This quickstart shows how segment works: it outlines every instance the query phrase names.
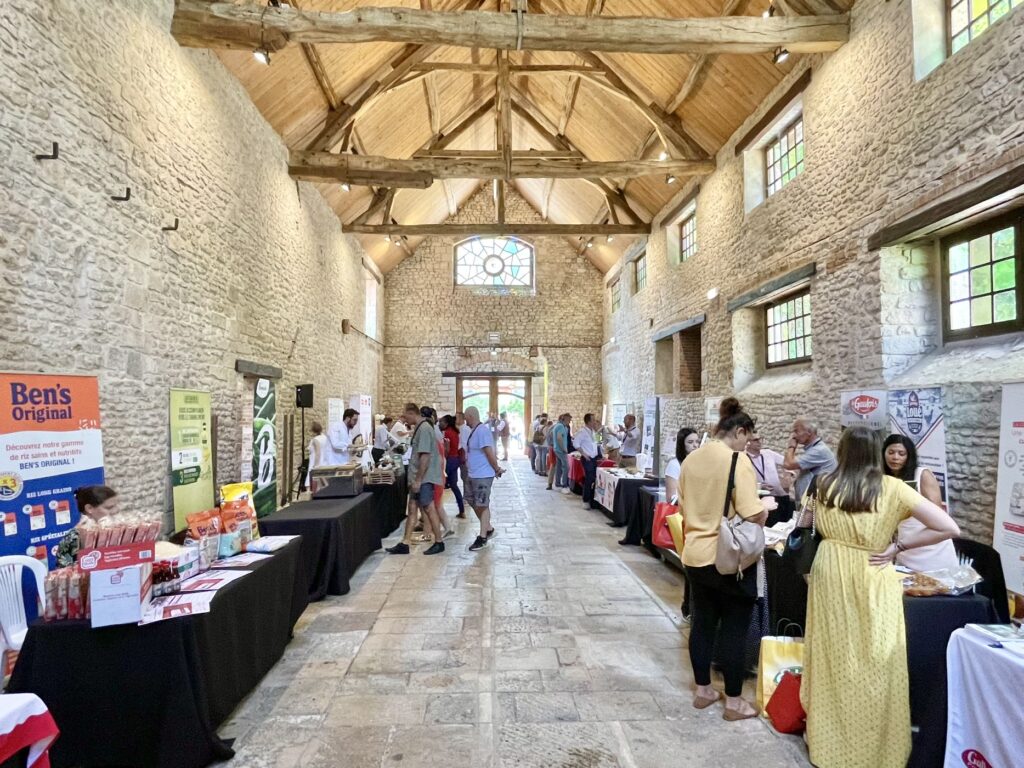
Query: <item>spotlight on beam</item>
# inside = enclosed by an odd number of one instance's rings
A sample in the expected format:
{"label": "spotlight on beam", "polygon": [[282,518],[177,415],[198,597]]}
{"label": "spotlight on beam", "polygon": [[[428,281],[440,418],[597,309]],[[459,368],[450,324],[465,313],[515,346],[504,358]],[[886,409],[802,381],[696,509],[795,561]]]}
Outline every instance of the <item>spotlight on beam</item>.
{"label": "spotlight on beam", "polygon": [[607,243],[611,243],[613,240],[614,239],[612,235],[608,234],[610,235],[607,235],[606,240]]}
{"label": "spotlight on beam", "polygon": [[345,192],[349,192],[351,188],[349,184],[347,183],[342,183],[341,185],[341,189]]}
{"label": "spotlight on beam", "polygon": [[666,183],[671,185],[672,184],[676,183],[677,179],[673,174],[669,174],[666,178]]}
{"label": "spotlight on beam", "polygon": [[781,64],[785,62],[789,57],[789,53],[787,49],[782,47],[779,47],[774,51],[772,60],[774,64]]}
{"label": "spotlight on beam", "polygon": [[662,151],[659,155],[658,159],[659,161],[663,161],[667,160],[669,156],[667,152],[666,151]]}
{"label": "spotlight on beam", "polygon": [[264,65],[270,65],[270,56],[269,51],[263,48],[260,48],[253,51],[254,60]]}

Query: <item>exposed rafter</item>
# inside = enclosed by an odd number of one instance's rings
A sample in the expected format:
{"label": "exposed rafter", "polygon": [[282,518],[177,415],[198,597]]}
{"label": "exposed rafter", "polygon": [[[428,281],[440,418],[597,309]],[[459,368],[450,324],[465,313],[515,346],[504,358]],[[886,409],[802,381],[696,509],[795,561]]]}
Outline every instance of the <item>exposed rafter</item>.
{"label": "exposed rafter", "polygon": [[794,53],[828,52],[836,49],[848,40],[849,28],[847,15],[826,16],[715,18],[586,17],[525,14],[520,28],[515,14],[426,11],[417,9],[364,7],[344,12],[307,12],[291,9],[198,0],[177,0],[171,31],[180,44],[188,47],[280,50],[290,43],[334,43],[393,42],[432,46],[438,39],[451,46],[503,49],[624,52],[669,54],[710,52],[764,54],[782,46]]}
{"label": "exposed rafter", "polygon": [[641,224],[570,224],[510,223],[481,222],[464,224],[419,224],[399,225],[395,224],[381,225],[354,224],[346,227],[345,231],[358,234],[371,234],[397,236],[453,236],[457,237],[500,235],[549,236],[585,236],[630,235],[649,234],[649,226]]}
{"label": "exposed rafter", "polygon": [[[714,54],[700,54],[695,59],[686,79],[677,93],[665,108],[668,113],[674,113],[696,90],[701,80],[714,59]],[[746,0],[726,0],[720,16],[725,17],[732,16]]]}

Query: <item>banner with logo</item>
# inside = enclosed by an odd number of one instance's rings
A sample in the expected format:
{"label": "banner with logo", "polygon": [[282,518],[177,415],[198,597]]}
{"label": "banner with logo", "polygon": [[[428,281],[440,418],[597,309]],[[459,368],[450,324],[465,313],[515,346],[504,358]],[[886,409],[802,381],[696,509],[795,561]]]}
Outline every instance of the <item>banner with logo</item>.
{"label": "banner with logo", "polygon": [[273,381],[261,378],[256,381],[253,404],[253,449],[252,458],[253,500],[258,518],[274,513],[277,509],[276,424],[276,393]]}
{"label": "banner with logo", "polygon": [[75,490],[83,486],[103,484],[104,478],[98,387],[97,377],[36,374],[0,373],[0,512],[3,518],[3,535],[0,539],[0,555],[28,555],[54,566],[56,548],[65,533],[76,525],[80,516],[74,496]]}
{"label": "banner with logo", "polygon": [[1005,580],[1008,589],[1018,594],[1024,594],[1024,383],[1003,385],[1000,424],[999,457],[993,539],[993,546],[1000,553]]}
{"label": "banner with logo", "polygon": [[844,427],[863,426],[876,430],[889,430],[888,397],[887,390],[871,390],[845,390],[841,392],[840,424]]}
{"label": "banner with logo", "polygon": [[169,409],[172,495],[174,512],[175,530],[185,529],[187,515],[212,508],[215,504],[211,426],[212,422],[210,393],[183,389],[171,389],[169,395]]}
{"label": "banner with logo", "polygon": [[637,458],[638,468],[650,470],[654,474],[660,476],[661,472],[659,439],[660,435],[660,426],[659,422],[660,410],[660,402],[658,397],[651,397],[644,400],[642,430],[641,456]]}
{"label": "banner with logo", "polygon": [[888,392],[888,410],[891,432],[905,435],[914,442],[918,455],[918,466],[931,470],[939,484],[943,503],[948,511],[946,446],[944,419],[942,409],[942,391],[940,387],[894,390]]}

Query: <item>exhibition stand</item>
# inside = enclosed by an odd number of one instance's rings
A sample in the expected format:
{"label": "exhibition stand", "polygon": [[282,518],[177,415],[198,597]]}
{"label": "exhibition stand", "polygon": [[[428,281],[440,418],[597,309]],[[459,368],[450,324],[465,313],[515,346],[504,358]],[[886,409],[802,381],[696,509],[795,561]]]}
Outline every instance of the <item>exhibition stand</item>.
{"label": "exhibition stand", "polygon": [[637,517],[640,504],[639,491],[645,487],[656,487],[660,484],[658,478],[637,474],[630,474],[624,470],[607,467],[597,469],[595,488],[595,501],[602,507],[614,526],[624,526],[633,517]]}
{"label": "exhibition stand", "polygon": [[196,768],[232,757],[232,750],[217,737],[216,729],[282,656],[296,621],[306,606],[305,582],[299,579],[302,542],[294,539],[278,551],[239,570],[245,573],[216,590],[208,612],[143,625],[127,624],[93,629],[88,621],[37,622],[31,625],[8,689],[12,693],[36,693],[47,706],[62,733],[50,749],[52,766],[118,765]]}

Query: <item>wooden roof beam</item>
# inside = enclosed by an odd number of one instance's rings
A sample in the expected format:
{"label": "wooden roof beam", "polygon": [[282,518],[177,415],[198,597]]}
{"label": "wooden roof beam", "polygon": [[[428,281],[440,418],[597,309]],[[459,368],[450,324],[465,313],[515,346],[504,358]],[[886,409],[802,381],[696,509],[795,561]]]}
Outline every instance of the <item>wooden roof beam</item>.
{"label": "wooden roof beam", "polygon": [[[700,54],[696,58],[680,89],[666,107],[667,113],[674,113],[697,89],[701,80],[714,59],[714,54]],[[720,16],[725,17],[732,16],[746,0],[726,0]]]}
{"label": "wooden roof beam", "polygon": [[[429,158],[395,159],[377,156],[349,154],[344,155],[322,152],[307,152],[294,150],[290,152],[289,171],[294,178],[317,181],[333,180],[354,183],[353,177],[379,177],[378,184],[422,188],[418,183],[394,183],[408,179],[418,181],[423,177],[429,180],[449,178],[505,178],[507,164],[505,158]],[[556,159],[511,157],[509,178],[625,178],[672,173],[678,176],[699,175],[712,172],[715,164],[709,160],[672,159],[661,160],[630,160],[597,162],[576,158]]]}
{"label": "wooden roof beam", "polygon": [[500,223],[489,222],[485,223],[453,224],[417,224],[399,225],[395,224],[381,225],[353,224],[343,229],[348,232],[360,234],[372,234],[396,236],[443,236],[466,237],[476,235],[577,236],[636,235],[649,234],[650,226],[643,224],[582,224]]}
{"label": "wooden roof beam", "polygon": [[415,9],[362,7],[346,12],[321,12],[204,0],[177,0],[171,31],[180,44],[187,47],[279,50],[290,43],[325,43],[396,42],[434,47],[439,39],[452,46],[503,49],[624,52],[663,54],[720,52],[763,55],[781,46],[793,53],[832,52],[848,40],[849,26],[848,15],[783,17],[701,18],[597,17],[524,14],[522,30],[518,28],[516,14],[487,13],[467,14],[462,11],[428,11]]}

